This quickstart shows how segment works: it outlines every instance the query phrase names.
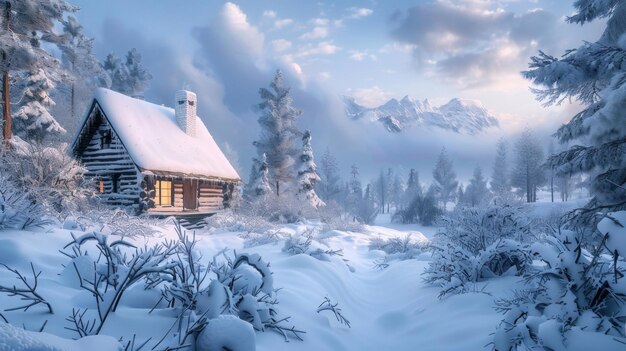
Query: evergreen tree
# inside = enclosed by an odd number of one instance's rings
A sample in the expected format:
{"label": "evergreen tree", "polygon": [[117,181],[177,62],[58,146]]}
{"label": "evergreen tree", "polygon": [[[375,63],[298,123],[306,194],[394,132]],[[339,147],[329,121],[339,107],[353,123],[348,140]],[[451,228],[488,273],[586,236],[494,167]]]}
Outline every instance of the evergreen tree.
{"label": "evergreen tree", "polygon": [[110,77],[110,89],[132,97],[143,98],[148,82],[152,77],[141,64],[141,56],[137,49],[133,48],[127,53],[125,62],[123,62],[113,53],[108,54],[103,64],[104,69]]}
{"label": "evergreen tree", "polygon": [[278,69],[269,89],[262,88],[258,91],[262,101],[258,106],[261,113],[258,122],[261,128],[260,139],[254,142],[259,155],[266,154],[270,172],[270,180],[275,187],[276,195],[281,196],[281,186],[291,183],[294,178],[294,160],[298,152],[293,140],[300,134],[295,123],[303,111],[293,108],[290,88],[284,85],[282,72]]}
{"label": "evergreen tree", "polygon": [[24,139],[40,142],[47,136],[51,134],[60,134],[66,132],[48,110],[56,104],[49,96],[49,91],[55,87],[54,83],[47,75],[44,69],[39,68],[28,72],[25,78],[26,85],[24,89],[20,105],[17,111],[14,115],[15,119],[15,133],[19,136]]}
{"label": "evergreen tree", "polygon": [[557,175],[592,173],[593,177],[589,180],[592,199],[587,205],[587,209],[579,212],[581,216],[577,217],[579,226],[593,231],[597,222],[604,212],[626,208],[626,158],[624,158],[624,146],[626,142],[626,115],[623,107],[626,103],[626,69],[623,63],[626,59],[626,27],[623,22],[626,17],[626,3],[621,1],[578,0],[574,4],[576,11],[573,16],[567,18],[568,22],[583,25],[594,20],[608,18],[604,32],[597,42],[585,42],[575,50],[568,50],[564,55],[556,57],[542,52],[531,58],[530,69],[523,73],[525,77],[541,88],[535,90],[537,98],[547,105],[556,104],[565,99],[575,100],[586,107],[558,130],[556,136],[560,143],[573,145],[549,159],[548,164],[554,167]]}
{"label": "evergreen tree", "polygon": [[381,210],[380,212],[384,214],[385,212],[385,206],[387,203],[388,199],[387,197],[389,192],[388,187],[387,176],[386,178],[385,173],[382,169],[375,183],[378,197],[379,206]]}
{"label": "evergreen tree", "polygon": [[497,149],[496,157],[494,161],[491,179],[490,184],[491,190],[496,196],[501,197],[509,193],[510,191],[510,186],[508,169],[507,160],[507,144],[504,139],[500,139],[497,144],[496,151]]}
{"label": "evergreen tree", "polygon": [[482,169],[478,166],[474,169],[473,177],[465,190],[465,197],[467,202],[470,206],[475,207],[481,204],[489,195],[489,191],[487,187],[487,183],[482,174]]}
{"label": "evergreen tree", "polygon": [[522,194],[526,194],[526,202],[537,202],[536,194],[538,187],[542,185],[545,181],[545,172],[542,166],[544,161],[544,155],[543,150],[539,141],[535,136],[530,129],[525,129],[515,144],[516,160],[511,178],[512,185],[518,188]]}
{"label": "evergreen tree", "polygon": [[320,163],[320,174],[321,180],[317,188],[319,193],[324,199],[329,200],[334,199],[341,190],[339,186],[340,179],[339,172],[339,167],[336,159],[328,147],[322,156]]}
{"label": "evergreen tree", "polygon": [[297,179],[298,187],[298,193],[303,194],[308,202],[314,207],[318,208],[324,206],[325,204],[317,195],[315,191],[315,184],[321,179],[317,173],[317,167],[314,161],[314,156],[311,141],[311,134],[308,130],[303,133],[303,144],[302,151],[299,158],[298,175]]}
{"label": "evergreen tree", "polygon": [[445,146],[439,155],[435,169],[433,171],[434,186],[443,210],[445,210],[446,206],[449,201],[453,201],[457,191],[458,182],[456,179],[456,175],[453,169],[453,163],[449,158]]}
{"label": "evergreen tree", "polygon": [[361,185],[361,181],[359,178],[359,168],[355,165],[350,166],[350,173],[352,177],[347,185],[348,191],[346,198],[346,209],[356,217],[358,217],[357,215],[358,209],[360,204],[363,199],[363,189]]}
{"label": "evergreen tree", "polygon": [[265,200],[268,195],[271,194],[272,190],[269,181],[269,168],[266,156],[263,154],[259,162],[258,174],[252,187],[254,190],[254,195],[259,199]]}
{"label": "evergreen tree", "polygon": [[132,48],[127,54],[125,64],[128,75],[128,80],[127,85],[128,91],[127,95],[138,98],[143,98],[148,82],[152,77],[143,66],[141,62],[141,55],[136,48]]}
{"label": "evergreen tree", "polygon": [[406,189],[405,189],[402,202],[403,206],[407,206],[414,198],[418,196],[422,196],[423,191],[419,179],[419,175],[417,171],[412,168],[409,173],[406,185]]}
{"label": "evergreen tree", "polygon": [[100,86],[107,85],[109,78],[93,53],[93,39],[87,37],[83,32],[83,28],[74,16],[68,16],[67,20],[63,23],[63,34],[64,40],[63,44],[59,45],[62,53],[62,62],[65,69],[72,75],[72,79],[61,83],[58,89],[67,94],[63,99],[69,102],[69,120],[67,124],[77,128],[78,117],[86,107],[90,101],[96,88]]}
{"label": "evergreen tree", "polygon": [[[43,91],[45,96],[32,96],[26,101],[21,101],[18,105],[22,122],[18,128],[22,128],[21,133],[25,133],[25,128],[31,127],[33,132],[38,129],[42,132],[59,132],[63,130],[48,111],[47,99],[47,86],[54,86],[53,82],[68,78],[61,68],[58,61],[52,55],[42,48],[42,43],[54,45],[61,45],[65,42],[63,36],[56,33],[56,27],[65,22],[64,18],[68,12],[74,12],[79,9],[62,0],[11,0],[2,2],[0,33],[0,41],[3,53],[0,57],[0,67],[3,74],[4,87],[9,85],[9,89],[3,89],[3,138],[7,141],[11,138],[13,125],[11,117],[11,86],[10,76],[11,72],[20,76],[21,87],[14,87],[16,92],[25,89],[30,92],[20,92],[20,95],[39,94]],[[30,109],[26,108],[26,104],[30,104]],[[36,121],[41,116],[42,121]],[[35,113],[42,113],[38,117]]]}

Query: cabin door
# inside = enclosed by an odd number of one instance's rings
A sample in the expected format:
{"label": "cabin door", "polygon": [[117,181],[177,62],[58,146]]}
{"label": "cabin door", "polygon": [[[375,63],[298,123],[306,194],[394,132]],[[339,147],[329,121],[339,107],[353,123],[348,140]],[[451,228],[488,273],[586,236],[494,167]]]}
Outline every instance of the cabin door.
{"label": "cabin door", "polygon": [[184,210],[196,210],[198,206],[198,182],[194,180],[185,180],[183,183],[183,206]]}

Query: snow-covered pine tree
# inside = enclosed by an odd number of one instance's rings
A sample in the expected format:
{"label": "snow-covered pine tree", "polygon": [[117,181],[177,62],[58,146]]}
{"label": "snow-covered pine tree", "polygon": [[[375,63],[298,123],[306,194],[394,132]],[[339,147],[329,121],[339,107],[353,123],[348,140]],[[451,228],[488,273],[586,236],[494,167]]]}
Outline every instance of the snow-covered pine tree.
{"label": "snow-covered pine tree", "polygon": [[327,147],[320,161],[320,174],[321,180],[317,187],[319,195],[324,199],[328,201],[336,198],[338,194],[341,190],[339,186],[340,181],[339,168],[337,160],[328,147]]}
{"label": "snow-covered pine tree", "polygon": [[345,202],[345,206],[348,211],[352,213],[356,216],[357,209],[363,198],[363,191],[361,182],[359,178],[359,168],[355,165],[351,165],[351,177],[350,181],[347,185],[347,194]]}
{"label": "snow-covered pine tree", "polygon": [[626,3],[622,1],[578,0],[574,4],[576,11],[573,16],[566,18],[568,22],[583,25],[594,20],[607,18],[605,31],[597,42],[586,42],[574,50],[569,50],[562,56],[552,56],[540,51],[538,55],[531,58],[530,69],[522,74],[540,88],[534,90],[538,99],[548,105],[557,104],[566,99],[573,99],[586,107],[555,133],[559,142],[574,144],[566,150],[550,158],[548,163],[555,168],[557,174],[573,174],[597,172],[590,180],[592,199],[578,217],[578,224],[592,232],[602,213],[626,208],[626,161],[624,157],[626,138],[626,115],[623,110],[626,100]]}
{"label": "snow-covered pine tree", "polygon": [[438,195],[438,200],[445,211],[446,205],[449,201],[453,201],[457,191],[458,183],[456,179],[456,174],[453,169],[453,164],[448,155],[445,146],[439,155],[433,174],[435,189]]}
{"label": "snow-covered pine tree", "polygon": [[145,90],[149,80],[153,79],[150,73],[144,68],[141,62],[141,55],[136,48],[132,48],[126,55],[126,62],[125,64],[128,75],[128,80],[126,84],[128,90],[126,94],[130,96],[143,99]]}
{"label": "snow-covered pine tree", "polygon": [[269,181],[269,168],[266,156],[264,153],[259,161],[258,174],[251,188],[254,189],[254,195],[259,199],[266,199],[267,196],[272,193],[272,190]]}
{"label": "snow-covered pine tree", "polygon": [[62,82],[56,90],[62,90],[65,95],[63,99],[69,101],[69,120],[67,124],[77,128],[78,116],[83,111],[97,87],[110,85],[110,79],[102,67],[93,53],[93,39],[86,36],[83,31],[83,27],[74,16],[68,16],[63,25],[63,32],[64,42],[59,46],[62,52],[62,62],[66,70],[73,76],[72,79],[66,82]]}
{"label": "snow-covered pine tree", "polygon": [[[42,48],[42,42],[54,45],[61,45],[64,41],[63,35],[56,34],[55,30],[59,23],[64,23],[64,18],[68,12],[74,12],[79,9],[62,0],[9,0],[2,3],[0,38],[3,54],[0,58],[0,68],[3,74],[3,87],[8,85],[9,89],[3,89],[3,137],[6,141],[12,137],[12,131],[10,85],[10,72],[16,72],[21,75],[36,75],[38,78],[33,78],[26,84],[30,84],[37,80],[41,83],[46,80],[57,81],[67,78],[56,59],[52,55]],[[48,113],[40,124],[30,122],[28,126],[52,126],[52,131],[59,131],[63,129],[55,128],[56,120],[52,122],[48,119],[52,116]],[[34,112],[39,108],[33,108],[30,112]],[[20,104],[18,108],[25,106]]]}
{"label": "snow-covered pine tree", "polygon": [[490,183],[491,191],[498,197],[502,197],[510,192],[510,186],[507,159],[507,144],[504,139],[500,139],[497,144],[496,149],[496,157],[494,161]]}
{"label": "snow-covered pine tree", "polygon": [[487,182],[484,178],[482,174],[482,170],[479,165],[474,169],[473,177],[465,190],[465,194],[464,195],[468,204],[473,207],[475,207],[479,205],[490,195],[487,186]]}
{"label": "snow-covered pine tree", "polygon": [[378,203],[381,213],[385,214],[385,206],[387,202],[388,190],[388,184],[385,173],[382,169],[375,183],[375,190],[377,194],[378,198]]}
{"label": "snow-covered pine tree", "polygon": [[317,173],[317,165],[315,164],[313,151],[311,143],[311,134],[309,130],[306,130],[303,135],[302,139],[303,143],[302,151],[298,160],[298,174],[297,179],[298,195],[304,195],[305,199],[314,207],[317,208],[325,206],[325,204],[317,195],[315,191],[315,184],[321,179]]}
{"label": "snow-covered pine tree", "polygon": [[301,134],[296,126],[296,122],[302,111],[297,109],[292,106],[293,101],[289,87],[285,86],[282,72],[278,69],[270,85],[270,89],[262,88],[258,91],[262,101],[258,106],[261,114],[258,120],[261,130],[259,140],[254,142],[258,155],[266,154],[270,172],[269,178],[279,197],[281,193],[281,186],[292,183],[295,175],[294,161],[298,154],[298,149],[295,145],[295,139]]}
{"label": "snow-covered pine tree", "polygon": [[536,194],[538,187],[542,185],[545,181],[545,170],[542,166],[544,162],[544,153],[540,142],[530,129],[525,129],[522,133],[515,145],[515,153],[516,158],[511,179],[511,184],[520,190],[520,192],[526,195],[526,202],[537,202]]}
{"label": "snow-covered pine tree", "polygon": [[419,175],[417,171],[413,167],[409,173],[404,194],[403,195],[402,205],[405,207],[418,196],[422,196],[423,190],[419,180]]}
{"label": "snow-covered pine tree", "polygon": [[59,124],[49,111],[56,103],[50,98],[49,93],[55,86],[54,82],[49,78],[45,70],[41,68],[37,68],[27,72],[24,78],[25,85],[20,102],[20,106],[14,115],[15,121],[15,134],[26,140],[32,140],[40,143],[46,136],[65,133],[65,129]]}
{"label": "snow-covered pine tree", "polygon": [[103,68],[109,77],[109,79],[107,87],[113,90],[117,91],[121,93],[125,93],[129,90],[127,89],[128,73],[126,67],[117,56],[115,53],[109,53],[105,59],[102,65]]}

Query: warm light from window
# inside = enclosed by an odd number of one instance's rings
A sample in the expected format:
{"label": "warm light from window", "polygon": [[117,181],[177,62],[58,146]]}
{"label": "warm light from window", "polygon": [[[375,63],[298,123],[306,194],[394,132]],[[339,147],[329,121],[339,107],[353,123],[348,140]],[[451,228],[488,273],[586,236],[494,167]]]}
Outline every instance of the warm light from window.
{"label": "warm light from window", "polygon": [[100,193],[104,193],[104,183],[103,179],[99,179],[99,191]]}
{"label": "warm light from window", "polygon": [[155,204],[159,206],[171,206],[172,204],[171,200],[172,188],[172,182],[164,180],[155,180]]}

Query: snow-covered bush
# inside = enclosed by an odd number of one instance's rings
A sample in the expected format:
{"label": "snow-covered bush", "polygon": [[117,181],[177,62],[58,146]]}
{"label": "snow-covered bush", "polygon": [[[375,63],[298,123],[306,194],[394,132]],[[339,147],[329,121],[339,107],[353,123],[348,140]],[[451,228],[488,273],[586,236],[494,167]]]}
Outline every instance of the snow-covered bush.
{"label": "snow-covered bush", "polygon": [[14,183],[7,178],[4,174],[0,173],[0,230],[5,229],[25,229],[30,227],[41,226],[49,222],[42,218],[44,214],[40,206],[32,201],[27,192],[17,188]]}
{"label": "snow-covered bush", "polygon": [[423,225],[432,225],[442,213],[440,209],[437,206],[436,200],[432,194],[418,195],[409,203],[407,207],[399,210],[393,215],[393,221],[401,223],[419,223]]}
{"label": "snow-covered bush", "polygon": [[[357,220],[354,215],[347,213],[346,210],[339,205],[334,201],[328,201],[325,207],[318,209],[318,214],[320,219],[324,224],[324,228],[327,230],[336,230],[356,232],[361,232],[364,227],[363,223]],[[370,222],[374,219],[370,221],[369,216],[366,216]],[[376,210],[374,213],[377,214]]]}
{"label": "snow-covered bush", "polygon": [[159,232],[154,227],[163,225],[163,221],[155,218],[133,215],[122,209],[114,209],[104,205],[96,204],[80,211],[72,212],[64,218],[63,227],[66,229],[79,229],[83,231],[93,231],[116,235],[123,237],[148,236]]}
{"label": "snow-covered bush", "polygon": [[[138,248],[123,239],[110,241],[110,237],[106,234],[94,231],[75,238],[72,242],[68,243],[65,248],[72,246],[80,248],[93,241],[99,254],[95,264],[95,271],[93,277],[83,277],[76,263],[72,263],[75,269],[81,287],[92,294],[95,300],[97,308],[98,320],[90,323],[82,320],[83,314],[75,312],[67,319],[75,325],[73,329],[81,336],[98,334],[101,330],[110,314],[116,310],[125,292],[135,284],[144,282],[146,278],[155,274],[169,275],[175,264],[169,261],[170,256],[176,253],[176,247],[173,243],[167,242],[150,247]],[[89,324],[91,328],[84,329]]]}
{"label": "snow-covered bush", "polygon": [[[292,326],[288,328],[285,324],[290,317],[279,318],[277,309],[278,301],[274,287],[273,276],[268,264],[257,254],[235,253],[233,258],[223,253],[224,260],[219,262],[214,258],[212,271],[216,274],[217,280],[211,283],[214,289],[209,288],[207,297],[214,297],[203,305],[213,306],[212,311],[219,311],[225,314],[236,313],[241,319],[250,323],[256,330],[263,331],[267,329],[280,333],[287,341],[289,336],[302,340],[301,336],[304,332]],[[202,305],[203,303],[200,298],[197,304]]]}
{"label": "snow-covered bush", "polygon": [[504,318],[497,330],[494,339],[494,348],[498,350],[522,350],[538,348],[565,349],[568,344],[568,337],[574,333],[595,332],[607,337],[608,341],[620,339],[622,343],[626,342],[625,320],[626,312],[626,286],[624,276],[626,269],[625,255],[626,251],[626,211],[610,213],[599,223],[598,228],[602,238],[600,244],[585,250],[579,235],[567,230],[559,230],[545,240],[533,244],[530,251],[533,258],[541,263],[528,270],[526,277],[528,288],[512,299],[499,300],[496,307],[504,313]]}
{"label": "snow-covered bush", "polygon": [[274,229],[274,224],[270,223],[266,218],[256,214],[248,208],[242,208],[238,210],[225,210],[217,213],[205,219],[208,228],[232,231],[244,231],[250,233],[254,232],[259,233]]}
{"label": "snow-covered bush", "polygon": [[441,296],[451,293],[463,292],[467,290],[467,284],[496,276],[512,274],[518,275],[523,274],[531,263],[530,253],[526,242],[530,241],[537,237],[535,225],[537,224],[522,213],[522,209],[507,206],[488,208],[463,208],[443,217],[440,223],[442,227],[431,247],[434,258],[425,272],[427,282],[442,288]]}
{"label": "snow-covered bush", "polygon": [[390,238],[386,240],[380,237],[376,237],[370,240],[369,247],[370,250],[381,250],[387,255],[387,259],[397,259],[402,260],[413,259],[423,252],[426,248],[426,244],[422,242],[413,239],[409,233],[403,238]]}
{"label": "snow-covered bush", "polygon": [[289,236],[285,242],[282,251],[291,255],[304,254],[309,255],[317,259],[324,261],[329,261],[331,256],[341,255],[343,254],[342,250],[334,250],[326,245],[321,241],[317,237],[313,230],[308,230],[303,233],[299,233],[294,235]]}
{"label": "snow-covered bush", "polygon": [[29,198],[52,214],[65,213],[78,210],[87,206],[94,197],[95,190],[83,176],[84,170],[75,159],[67,153],[67,143],[56,147],[20,142],[17,146],[4,151],[0,158],[0,172],[13,182],[18,189],[27,193]]}

